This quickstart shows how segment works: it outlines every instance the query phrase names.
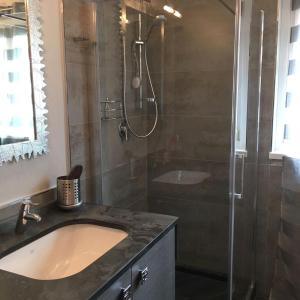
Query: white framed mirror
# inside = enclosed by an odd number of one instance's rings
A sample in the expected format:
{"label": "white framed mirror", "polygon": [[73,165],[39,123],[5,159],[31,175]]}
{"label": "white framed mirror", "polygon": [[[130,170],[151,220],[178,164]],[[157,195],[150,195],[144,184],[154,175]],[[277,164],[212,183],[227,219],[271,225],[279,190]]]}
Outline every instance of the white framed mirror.
{"label": "white framed mirror", "polygon": [[17,161],[21,159],[31,158],[48,152],[48,143],[46,97],[44,90],[46,85],[44,80],[43,47],[40,17],[40,0],[0,0],[0,110],[0,166],[7,162]]}

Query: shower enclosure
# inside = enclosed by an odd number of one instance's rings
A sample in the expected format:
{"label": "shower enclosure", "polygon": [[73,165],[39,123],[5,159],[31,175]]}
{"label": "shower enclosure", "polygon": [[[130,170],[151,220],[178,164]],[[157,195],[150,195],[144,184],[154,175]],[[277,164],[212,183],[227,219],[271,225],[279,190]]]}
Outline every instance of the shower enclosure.
{"label": "shower enclosure", "polygon": [[[80,84],[87,82],[83,89],[89,108],[84,116],[89,147],[82,150],[86,155],[80,156],[73,150],[72,163],[84,164],[86,172],[86,198],[101,199],[101,204],[178,216],[177,237],[177,264],[176,287],[177,299],[249,299],[255,286],[254,239],[255,229],[259,124],[261,61],[263,50],[263,11],[253,20],[252,0],[77,0],[65,0],[65,19],[76,20],[78,27],[65,23],[67,45],[70,49],[66,57],[70,70],[76,66]],[[76,137],[77,124],[71,120],[71,129]],[[70,89],[68,97],[73,95],[74,91]]]}
{"label": "shower enclosure", "polygon": [[[253,243],[255,208],[255,193],[256,183],[251,181],[257,171],[255,161],[257,131],[251,132],[251,137],[247,135],[247,124],[255,125],[256,108],[248,107],[248,88],[245,79],[248,75],[250,32],[252,6],[249,0],[241,18],[241,2],[212,0],[164,1],[99,1],[98,36],[100,43],[99,63],[100,101],[108,101],[101,104],[102,200],[104,204],[178,216],[177,283],[177,299],[197,299],[201,294],[220,299],[245,299],[250,296],[254,285],[254,260]],[[247,147],[251,139],[251,148]]]}

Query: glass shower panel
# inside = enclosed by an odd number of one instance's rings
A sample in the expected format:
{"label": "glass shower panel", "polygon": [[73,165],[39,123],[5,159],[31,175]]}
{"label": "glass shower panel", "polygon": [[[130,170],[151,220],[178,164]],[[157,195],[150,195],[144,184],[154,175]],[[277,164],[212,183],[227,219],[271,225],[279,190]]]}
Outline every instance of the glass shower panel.
{"label": "glass shower panel", "polygon": [[[164,73],[156,73],[154,82],[159,83],[162,75],[164,83],[163,103],[158,128],[148,140],[148,202],[150,211],[179,216],[178,231],[178,248],[177,267],[181,274],[189,272],[215,275],[223,279],[223,294],[226,295],[226,283],[228,260],[228,185],[229,179],[228,172],[230,148],[230,134],[233,66],[234,14],[219,1],[189,1],[171,1],[173,8],[182,14],[182,18],[177,18],[163,11],[167,18],[165,33]],[[153,64],[158,60],[157,41],[150,41],[150,51]]]}

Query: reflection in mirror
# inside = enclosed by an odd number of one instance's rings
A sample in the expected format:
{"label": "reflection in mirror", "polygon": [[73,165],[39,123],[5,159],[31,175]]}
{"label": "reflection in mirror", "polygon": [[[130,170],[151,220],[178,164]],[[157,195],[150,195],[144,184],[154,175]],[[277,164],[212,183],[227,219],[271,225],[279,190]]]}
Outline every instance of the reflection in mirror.
{"label": "reflection in mirror", "polygon": [[34,109],[32,75],[30,60],[30,42],[28,24],[27,20],[26,5],[24,0],[0,0],[0,82],[1,86],[0,91],[0,145],[12,144],[29,141],[33,141],[35,138]]}

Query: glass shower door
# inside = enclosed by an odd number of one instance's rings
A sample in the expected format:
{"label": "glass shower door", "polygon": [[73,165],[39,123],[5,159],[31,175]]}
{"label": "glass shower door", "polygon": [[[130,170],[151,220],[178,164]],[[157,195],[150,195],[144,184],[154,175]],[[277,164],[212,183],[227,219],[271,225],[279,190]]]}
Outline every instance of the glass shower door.
{"label": "glass shower door", "polygon": [[254,11],[252,5],[252,0],[237,1],[235,56],[235,78],[233,96],[232,133],[232,143],[230,173],[230,207],[229,234],[230,238],[229,247],[229,299],[250,299],[255,286],[255,233],[258,163],[259,119],[260,121],[260,101],[262,54],[263,54],[263,34],[264,14],[260,11],[260,22],[256,24],[253,17]]}

